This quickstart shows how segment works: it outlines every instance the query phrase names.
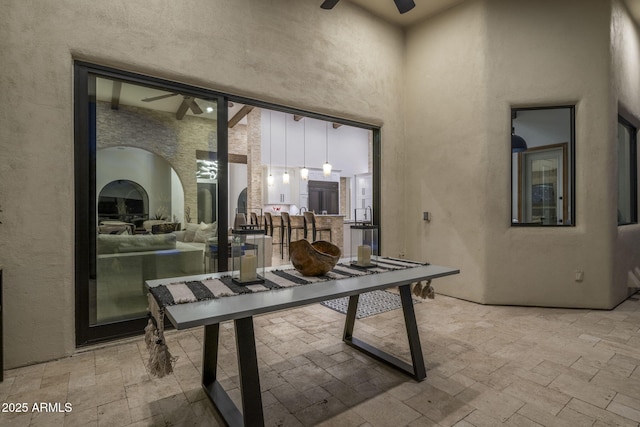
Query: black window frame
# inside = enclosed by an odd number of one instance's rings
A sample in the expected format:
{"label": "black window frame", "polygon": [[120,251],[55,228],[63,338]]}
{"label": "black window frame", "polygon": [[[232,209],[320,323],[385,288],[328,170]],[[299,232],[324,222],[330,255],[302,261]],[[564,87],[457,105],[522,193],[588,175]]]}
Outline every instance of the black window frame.
{"label": "black window frame", "polygon": [[[618,226],[632,225],[638,223],[638,208],[637,204],[638,198],[637,160],[637,140],[638,128],[623,116],[619,114],[618,117],[618,123],[627,129],[629,132],[630,139],[629,144],[629,169],[630,179],[629,188],[630,192],[629,196],[630,210],[630,222],[617,223]],[[616,176],[616,183],[619,177]],[[616,211],[618,207],[616,204]]]}
{"label": "black window frame", "polygon": [[[567,187],[571,195],[571,199],[568,204],[571,221],[568,225],[565,217],[564,224],[547,224],[525,223],[513,222],[512,217],[513,197],[514,197],[512,185],[510,188],[510,199],[509,215],[511,227],[575,227],[577,223],[576,200],[577,196],[576,191],[576,121],[575,104],[560,104],[558,105],[550,105],[527,107],[511,107],[511,114],[510,129],[514,129],[513,121],[519,111],[527,111],[557,109],[568,109],[570,114],[570,139],[568,142],[568,158],[567,163],[570,169],[568,177],[569,181]],[[513,173],[513,161],[510,159],[510,179],[512,179]]]}

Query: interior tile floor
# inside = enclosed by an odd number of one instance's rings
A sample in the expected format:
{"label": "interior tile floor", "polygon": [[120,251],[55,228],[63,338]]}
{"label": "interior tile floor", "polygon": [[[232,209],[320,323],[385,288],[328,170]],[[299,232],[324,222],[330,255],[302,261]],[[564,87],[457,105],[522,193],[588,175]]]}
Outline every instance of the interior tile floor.
{"label": "interior tile floor", "polygon": [[[640,302],[638,293],[611,311],[480,305],[440,295],[415,305],[428,372],[427,379],[419,383],[349,348],[340,341],[344,316],[319,304],[255,318],[266,424],[272,426],[497,426],[638,426],[640,422]],[[161,379],[150,378],[145,369],[147,353],[142,337],[100,347],[81,350],[69,358],[6,371],[4,382],[0,384],[0,426],[221,426],[200,387],[202,329],[168,332],[168,345],[177,359],[174,374]],[[405,357],[407,352],[401,309],[357,321],[356,334]],[[220,376],[236,401],[239,397],[233,325],[226,322],[221,329]],[[32,412],[33,403],[71,403],[72,412]],[[9,403],[28,403],[28,413],[8,413]]]}

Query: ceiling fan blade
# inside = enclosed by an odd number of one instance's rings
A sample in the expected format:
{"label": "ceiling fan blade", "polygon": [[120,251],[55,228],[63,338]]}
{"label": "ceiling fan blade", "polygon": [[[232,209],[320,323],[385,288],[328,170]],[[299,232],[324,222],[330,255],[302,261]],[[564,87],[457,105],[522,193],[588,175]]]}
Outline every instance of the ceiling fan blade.
{"label": "ceiling fan blade", "polygon": [[146,98],[141,100],[143,102],[152,102],[158,100],[167,98],[172,97],[178,95],[177,93],[173,93],[169,94],[166,94],[153,97]]}
{"label": "ceiling fan blade", "polygon": [[415,7],[415,4],[413,0],[394,0],[394,1],[401,15],[409,11]]}
{"label": "ceiling fan blade", "polygon": [[185,97],[185,101],[194,114],[201,114],[204,112],[203,111],[193,98],[189,97]]}
{"label": "ceiling fan blade", "polygon": [[321,5],[320,7],[324,9],[331,9],[337,4],[339,0],[325,0]]}
{"label": "ceiling fan blade", "polygon": [[176,112],[176,119],[181,121],[184,117],[186,113],[189,108],[189,104],[187,102],[185,97],[182,102],[178,108]]}

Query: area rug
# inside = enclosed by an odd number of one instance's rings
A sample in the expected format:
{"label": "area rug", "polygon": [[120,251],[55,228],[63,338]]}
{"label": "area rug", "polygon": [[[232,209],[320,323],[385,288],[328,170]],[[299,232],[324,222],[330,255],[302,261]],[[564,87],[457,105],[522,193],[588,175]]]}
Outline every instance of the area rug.
{"label": "area rug", "polygon": [[[358,306],[355,318],[359,319],[371,316],[385,312],[401,308],[402,307],[400,295],[392,292],[382,290],[378,290],[359,295]],[[321,302],[321,304],[327,307],[343,314],[347,313],[349,297],[345,297],[337,299]],[[421,302],[419,300],[412,299],[414,304]]]}

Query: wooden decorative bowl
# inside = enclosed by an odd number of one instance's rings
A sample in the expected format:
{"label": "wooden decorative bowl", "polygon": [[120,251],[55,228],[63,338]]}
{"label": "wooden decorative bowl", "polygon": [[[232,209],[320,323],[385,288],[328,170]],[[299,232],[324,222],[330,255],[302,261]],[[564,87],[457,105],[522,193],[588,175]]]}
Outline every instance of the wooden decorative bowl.
{"label": "wooden decorative bowl", "polygon": [[320,276],[325,274],[334,268],[340,257],[341,253],[339,247],[329,242],[320,240],[310,243],[306,240],[300,240],[296,241],[292,241],[290,245],[290,259],[295,269],[305,276]]}

